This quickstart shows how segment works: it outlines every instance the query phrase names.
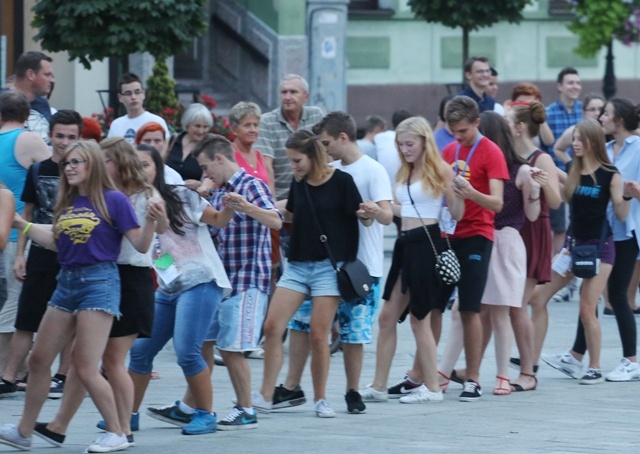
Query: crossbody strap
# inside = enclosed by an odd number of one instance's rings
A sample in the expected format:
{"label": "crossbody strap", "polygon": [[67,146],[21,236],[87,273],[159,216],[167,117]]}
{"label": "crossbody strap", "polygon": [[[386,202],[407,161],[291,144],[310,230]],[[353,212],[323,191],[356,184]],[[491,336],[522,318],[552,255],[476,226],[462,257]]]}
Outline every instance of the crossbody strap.
{"label": "crossbody strap", "polygon": [[334,270],[338,273],[340,270],[330,248],[327,237],[324,233],[316,213],[315,208],[308,187],[308,183],[305,179],[302,183],[305,189],[305,191],[311,211],[313,219],[319,234],[319,240],[323,245]]}

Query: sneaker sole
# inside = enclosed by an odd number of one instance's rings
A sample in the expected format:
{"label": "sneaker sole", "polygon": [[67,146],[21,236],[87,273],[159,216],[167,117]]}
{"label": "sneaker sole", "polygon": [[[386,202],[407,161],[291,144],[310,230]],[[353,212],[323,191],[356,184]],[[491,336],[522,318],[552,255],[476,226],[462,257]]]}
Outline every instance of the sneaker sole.
{"label": "sneaker sole", "polygon": [[217,430],[220,431],[231,431],[242,430],[257,429],[258,427],[257,421],[256,423],[245,424],[237,425],[223,425],[219,423],[218,422]]}
{"label": "sneaker sole", "polygon": [[411,394],[411,392],[406,392],[408,393],[396,394],[388,394],[388,399],[399,399],[405,396],[407,396]]}
{"label": "sneaker sole", "polygon": [[335,418],[335,413],[333,414],[324,414],[316,412],[316,416],[320,418],[323,418],[327,419],[331,418]]}
{"label": "sneaker sole", "polygon": [[579,384],[584,385],[592,385],[604,383],[605,381],[604,377],[601,377],[603,378],[592,380],[579,380]]}
{"label": "sneaker sole", "polygon": [[460,402],[473,402],[478,401],[480,400],[482,396],[466,397],[460,396],[459,399]]}
{"label": "sneaker sole", "polygon": [[122,445],[115,447],[96,448],[92,449],[90,447],[84,452],[91,453],[96,453],[115,452],[122,451],[127,449],[127,448],[131,445],[127,442]]}
{"label": "sneaker sole", "polygon": [[58,442],[36,431],[34,431],[33,434],[34,435],[52,445],[56,447],[62,447],[64,443]]}
{"label": "sneaker sole", "polygon": [[366,408],[362,410],[354,409],[347,409],[347,412],[350,414],[365,414],[366,412]]}
{"label": "sneaker sole", "polygon": [[640,376],[636,376],[638,377],[634,377],[627,379],[619,379],[606,377],[605,380],[605,381],[610,382],[627,382],[640,381]]}
{"label": "sneaker sole", "polygon": [[183,427],[189,424],[188,422],[182,422],[169,418],[157,414],[150,411],[151,410],[146,410],[146,414],[151,417],[162,422],[168,423],[179,427]]}
{"label": "sneaker sole", "polygon": [[7,440],[0,440],[0,444],[6,445],[24,451],[29,451],[31,448],[31,446],[27,447],[11,442]]}
{"label": "sneaker sole", "polygon": [[63,393],[49,393],[47,397],[48,399],[55,400],[62,398]]}
{"label": "sneaker sole", "polygon": [[301,397],[303,398],[299,398],[285,401],[277,403],[272,405],[272,409],[278,409],[298,406],[302,405],[306,403],[306,397]]}
{"label": "sneaker sole", "polygon": [[213,427],[212,429],[201,430],[189,432],[184,430],[184,427],[181,432],[184,435],[201,435],[205,434],[214,433],[217,431],[217,427]]}

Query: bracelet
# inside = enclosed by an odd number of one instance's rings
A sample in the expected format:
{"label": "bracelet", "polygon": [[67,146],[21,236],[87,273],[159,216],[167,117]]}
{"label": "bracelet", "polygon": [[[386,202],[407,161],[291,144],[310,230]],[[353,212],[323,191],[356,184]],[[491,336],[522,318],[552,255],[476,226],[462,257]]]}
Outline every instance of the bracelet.
{"label": "bracelet", "polygon": [[623,200],[626,201],[631,201],[632,199],[632,197],[623,196]]}
{"label": "bracelet", "polygon": [[22,230],[23,235],[27,235],[33,225],[32,221],[31,223],[30,221],[23,230],[23,232]]}

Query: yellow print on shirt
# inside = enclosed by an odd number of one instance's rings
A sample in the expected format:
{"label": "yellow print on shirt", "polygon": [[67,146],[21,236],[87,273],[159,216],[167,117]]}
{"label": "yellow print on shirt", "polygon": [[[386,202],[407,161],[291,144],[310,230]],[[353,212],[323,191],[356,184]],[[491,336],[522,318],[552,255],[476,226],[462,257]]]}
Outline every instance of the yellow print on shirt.
{"label": "yellow print on shirt", "polygon": [[62,213],[57,221],[55,228],[55,238],[57,239],[61,233],[68,235],[73,244],[82,244],[87,243],[95,227],[101,222],[95,212],[90,209],[85,207],[81,208],[77,208],[70,206]]}
{"label": "yellow print on shirt", "polygon": [[[458,175],[462,175],[467,181],[470,181],[471,177],[471,170],[464,160],[458,160],[457,163],[455,162],[451,164],[451,166],[454,170],[455,173],[456,169],[456,165],[457,167],[457,173]],[[464,170],[464,174],[463,176],[463,172]]]}

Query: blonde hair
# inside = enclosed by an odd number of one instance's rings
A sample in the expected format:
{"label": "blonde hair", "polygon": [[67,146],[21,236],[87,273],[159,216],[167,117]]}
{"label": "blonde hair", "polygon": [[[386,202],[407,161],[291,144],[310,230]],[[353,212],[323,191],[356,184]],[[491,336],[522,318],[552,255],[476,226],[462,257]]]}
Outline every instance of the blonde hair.
{"label": "blonde hair", "polygon": [[424,157],[421,165],[422,173],[421,179],[423,189],[432,191],[434,195],[439,195],[445,191],[446,185],[446,176],[442,164],[442,160],[437,147],[432,129],[426,119],[420,116],[414,116],[403,121],[396,127],[396,145],[401,162],[401,167],[396,176],[396,183],[401,184],[406,183],[409,179],[413,167],[412,163],[407,162],[403,154],[400,150],[398,139],[399,134],[406,133],[413,135],[421,142],[424,152]]}
{"label": "blonde hair", "polygon": [[[60,162],[66,161],[68,156],[71,152],[76,151],[85,162],[86,172],[86,186],[87,196],[95,208],[104,220],[111,225],[111,221],[104,196],[104,190],[117,190],[106,168],[100,148],[96,141],[91,140],[87,141],[81,140],[73,143],[66,149]],[[67,209],[79,195],[79,188],[69,184],[65,172],[62,171],[59,185],[58,198],[54,211],[53,224],[55,225],[63,210]]]}
{"label": "blonde hair", "polygon": [[[607,155],[605,145],[605,139],[601,124],[597,121],[588,117],[577,124],[573,132],[574,136],[578,131],[583,147],[583,155],[589,154],[601,167],[608,171],[613,171],[612,164]],[[584,157],[575,156],[572,163],[563,192],[563,198],[568,203],[571,199],[576,189],[579,184],[582,173],[585,167]],[[590,175],[594,182],[598,182],[593,171]]]}
{"label": "blonde hair", "polygon": [[153,189],[151,185],[147,180],[142,163],[137,152],[133,146],[122,137],[114,137],[106,139],[100,143],[100,147],[104,153],[104,155],[116,165],[118,176],[118,182],[119,189],[127,195],[131,195],[144,190],[148,198],[153,194]]}

